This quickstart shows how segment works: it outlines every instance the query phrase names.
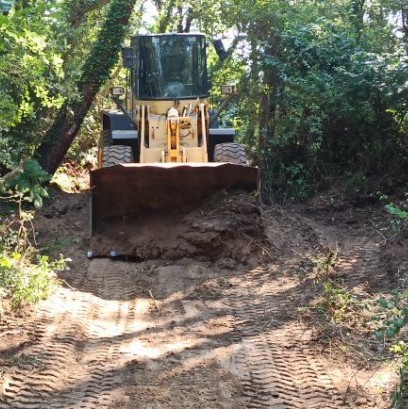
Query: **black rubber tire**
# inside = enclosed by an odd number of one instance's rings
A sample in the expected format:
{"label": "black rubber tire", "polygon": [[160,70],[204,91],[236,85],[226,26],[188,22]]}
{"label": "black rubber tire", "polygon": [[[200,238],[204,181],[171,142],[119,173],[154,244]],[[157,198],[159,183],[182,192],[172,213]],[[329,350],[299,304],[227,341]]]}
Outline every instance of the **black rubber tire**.
{"label": "black rubber tire", "polygon": [[227,162],[242,165],[247,165],[248,161],[244,146],[238,143],[222,143],[215,145],[214,151],[214,162]]}
{"label": "black rubber tire", "polygon": [[112,132],[111,130],[102,130],[100,133],[100,137],[98,143],[98,148],[102,149],[105,147],[113,145]]}
{"label": "black rubber tire", "polygon": [[133,158],[132,149],[130,146],[122,145],[114,145],[110,146],[103,147],[102,158],[102,168],[113,166],[120,164],[127,163],[131,163],[134,161]]}

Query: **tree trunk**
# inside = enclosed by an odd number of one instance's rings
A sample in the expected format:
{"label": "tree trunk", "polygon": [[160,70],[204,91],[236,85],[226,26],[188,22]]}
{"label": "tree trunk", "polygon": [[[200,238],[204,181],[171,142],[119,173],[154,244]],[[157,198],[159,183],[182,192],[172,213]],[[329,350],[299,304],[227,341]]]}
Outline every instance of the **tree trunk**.
{"label": "tree trunk", "polygon": [[[261,149],[267,149],[274,136],[274,118],[277,105],[279,92],[282,85],[282,81],[276,68],[265,66],[263,69],[263,90],[260,98],[259,127],[260,132],[258,144]],[[264,54],[267,56],[273,57],[277,56],[280,45],[280,40],[275,34],[268,39],[268,46],[265,47]]]}
{"label": "tree trunk", "polygon": [[82,25],[87,19],[90,12],[94,10],[99,9],[109,4],[109,0],[95,0],[89,1],[75,0],[71,0],[66,6],[68,14],[68,21],[71,27],[76,28]]}
{"label": "tree trunk", "polygon": [[121,46],[125,35],[128,22],[137,0],[112,0],[104,23],[96,41],[92,47],[91,51],[82,68],[82,74],[77,86],[80,98],[76,100],[67,99],[61,108],[55,120],[38,149],[35,155],[42,167],[50,174],[54,174],[63,160],[65,155],[79,131],[83,121],[91,106],[102,84],[107,80],[112,69],[116,63]]}

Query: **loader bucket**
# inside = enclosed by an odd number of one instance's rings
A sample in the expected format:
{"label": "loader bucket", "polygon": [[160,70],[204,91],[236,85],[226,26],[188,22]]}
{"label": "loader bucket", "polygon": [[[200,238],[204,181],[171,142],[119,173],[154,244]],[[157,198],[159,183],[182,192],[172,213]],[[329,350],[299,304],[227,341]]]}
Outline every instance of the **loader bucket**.
{"label": "loader bucket", "polygon": [[[217,162],[219,163],[188,163],[138,164],[123,164],[91,171],[90,175],[91,193],[91,248],[94,256],[106,256],[92,249],[92,238],[98,236],[99,241],[106,233],[112,241],[117,229],[125,228],[127,232],[134,231],[137,235],[137,229],[153,214],[168,214],[172,212],[200,204],[215,192],[227,189],[236,189],[248,191],[257,191],[260,178],[259,169],[254,167]],[[137,225],[134,230],[128,228],[135,220]],[[126,249],[122,249],[120,253],[126,253]]]}
{"label": "loader bucket", "polygon": [[91,192],[91,234],[103,231],[110,221],[118,218],[123,220],[130,219],[135,215],[157,211],[166,211],[194,203],[199,203],[216,191],[230,188],[251,191],[258,191],[259,177],[259,168],[225,163],[169,164],[150,165],[142,164],[123,164],[91,171],[90,176]]}

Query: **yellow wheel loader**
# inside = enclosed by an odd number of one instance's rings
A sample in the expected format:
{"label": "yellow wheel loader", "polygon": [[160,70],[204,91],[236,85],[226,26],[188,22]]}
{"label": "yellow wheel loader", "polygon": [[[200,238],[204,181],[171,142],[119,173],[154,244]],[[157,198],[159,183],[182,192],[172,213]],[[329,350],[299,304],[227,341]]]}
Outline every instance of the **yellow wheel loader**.
{"label": "yellow wheel loader", "polygon": [[[112,94],[124,94],[123,103],[116,97],[118,109],[104,111],[98,153],[99,168],[90,173],[91,193],[91,237],[112,235],[112,225],[116,229],[131,223],[136,218],[138,224],[143,223],[143,217],[154,212],[167,212],[201,202],[216,191],[233,188],[250,191],[257,190],[259,181],[259,169],[247,165],[244,147],[234,141],[235,129],[212,128],[208,102],[208,87],[206,56],[206,37],[201,34],[161,34],[157,35],[140,35],[132,37],[130,47],[123,48],[123,62],[128,71],[129,84],[127,88],[112,88]],[[100,254],[91,246],[91,256],[125,255],[126,249],[117,252],[114,248],[102,250],[109,254]]]}

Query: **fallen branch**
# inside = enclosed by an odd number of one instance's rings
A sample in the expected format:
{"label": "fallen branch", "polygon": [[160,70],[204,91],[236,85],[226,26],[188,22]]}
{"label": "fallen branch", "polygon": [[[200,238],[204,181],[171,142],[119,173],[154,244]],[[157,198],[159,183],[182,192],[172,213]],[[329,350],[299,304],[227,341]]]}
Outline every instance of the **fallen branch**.
{"label": "fallen branch", "polygon": [[150,298],[151,298],[155,307],[156,311],[159,311],[159,309],[155,299],[152,293],[151,289],[147,290],[149,291]]}
{"label": "fallen branch", "polygon": [[[272,260],[274,257],[272,255],[266,248],[255,241],[254,240],[254,244],[270,257]],[[244,236],[251,240],[251,241],[250,245],[253,241],[253,239],[251,237],[244,233]],[[270,242],[267,242],[277,249],[280,250],[277,246]]]}
{"label": "fallen branch", "polygon": [[380,235],[383,240],[384,240],[382,245],[384,246],[387,242],[387,238],[379,231],[377,229],[371,228],[369,228],[375,232],[379,235]]}
{"label": "fallen branch", "polygon": [[16,169],[13,170],[1,177],[0,178],[0,182],[8,182],[13,179],[16,175],[22,171],[24,167],[24,160],[22,159]]}
{"label": "fallen branch", "polygon": [[66,280],[62,279],[61,280],[62,284],[63,283],[69,288],[73,291],[77,291],[77,289],[71,286]]}

